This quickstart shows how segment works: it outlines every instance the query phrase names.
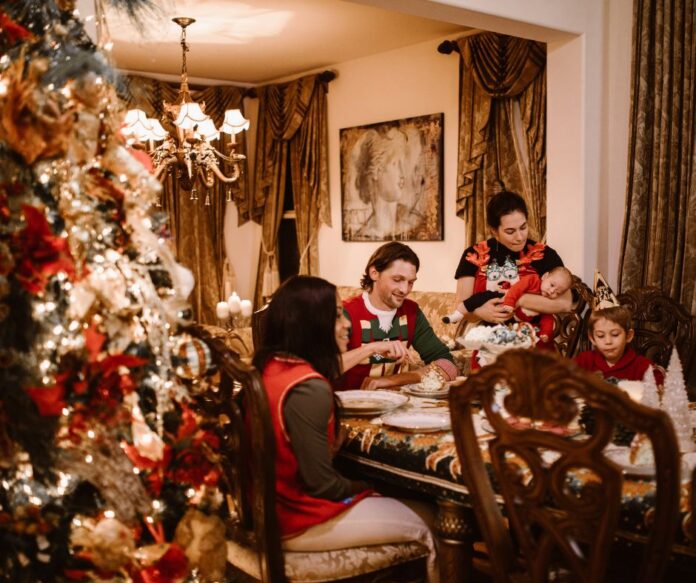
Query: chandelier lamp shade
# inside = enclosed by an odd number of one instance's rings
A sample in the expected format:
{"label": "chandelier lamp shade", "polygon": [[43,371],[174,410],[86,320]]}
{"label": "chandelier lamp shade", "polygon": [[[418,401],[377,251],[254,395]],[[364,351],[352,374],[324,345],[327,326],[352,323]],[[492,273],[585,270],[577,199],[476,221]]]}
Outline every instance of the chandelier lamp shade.
{"label": "chandelier lamp shade", "polygon": [[[190,192],[191,200],[198,200],[198,186],[202,185],[206,191],[205,205],[210,205],[210,191],[217,181],[230,184],[238,180],[241,171],[240,164],[246,157],[235,152],[236,134],[248,129],[251,125],[239,109],[226,110],[222,126],[218,129],[214,122],[205,112],[205,103],[194,102],[189,91],[186,58],[189,47],[186,41],[186,28],[196,21],[192,18],[177,17],[172,20],[181,27],[182,66],[181,81],[176,103],[163,102],[164,114],[161,121],[148,117],[142,110],[132,109],[127,112],[122,130],[123,135],[128,139],[142,144],[146,147],[152,158],[155,176],[163,182],[170,173],[175,172],[180,189]],[[220,139],[221,132],[230,135],[227,145],[230,151],[226,154],[218,150],[211,142]],[[220,160],[232,166],[229,175],[224,174],[220,167]],[[228,187],[226,200],[231,202],[231,194]],[[162,124],[172,129],[167,131]]]}

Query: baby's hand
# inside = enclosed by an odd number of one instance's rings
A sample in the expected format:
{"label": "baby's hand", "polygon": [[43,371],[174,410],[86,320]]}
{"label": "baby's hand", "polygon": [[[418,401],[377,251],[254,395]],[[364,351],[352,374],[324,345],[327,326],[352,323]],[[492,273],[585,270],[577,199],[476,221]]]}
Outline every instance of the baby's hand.
{"label": "baby's hand", "polygon": [[544,334],[540,334],[539,337],[539,338],[542,342],[546,343],[550,340],[549,339],[548,335]]}

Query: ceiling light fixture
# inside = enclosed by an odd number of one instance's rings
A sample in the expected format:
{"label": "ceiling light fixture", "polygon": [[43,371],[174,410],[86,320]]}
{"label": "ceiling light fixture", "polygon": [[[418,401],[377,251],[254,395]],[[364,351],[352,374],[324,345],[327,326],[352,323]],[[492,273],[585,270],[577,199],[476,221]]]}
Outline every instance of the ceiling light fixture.
{"label": "ceiling light fixture", "polygon": [[[180,188],[191,193],[191,200],[198,200],[198,183],[202,184],[206,190],[205,204],[210,205],[210,189],[214,186],[216,178],[223,183],[233,183],[239,178],[241,170],[239,165],[246,157],[235,152],[235,135],[249,128],[250,122],[244,118],[239,109],[226,110],[222,126],[218,129],[211,118],[205,114],[205,102],[195,103],[189,91],[186,58],[189,47],[186,41],[186,28],[196,20],[186,17],[177,17],[172,19],[181,29],[182,65],[180,87],[175,105],[163,102],[165,114],[161,120],[172,127],[174,135],[163,128],[158,120],[148,117],[142,110],[134,109],[127,112],[122,133],[128,138],[146,144],[153,161],[156,177],[163,181],[169,173],[176,171]],[[230,135],[229,154],[224,154],[215,148],[211,142],[220,138],[221,131]],[[220,168],[219,159],[232,165],[231,174],[227,177]],[[228,187],[226,201],[231,202],[231,193]],[[155,148],[155,142],[163,142]]]}

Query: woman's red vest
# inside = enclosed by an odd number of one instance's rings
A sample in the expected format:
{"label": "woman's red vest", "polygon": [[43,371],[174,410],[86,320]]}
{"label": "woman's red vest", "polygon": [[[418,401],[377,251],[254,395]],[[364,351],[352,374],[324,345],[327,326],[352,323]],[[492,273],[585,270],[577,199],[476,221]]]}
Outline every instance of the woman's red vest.
{"label": "woman's red vest", "polygon": [[[287,538],[298,535],[311,527],[323,523],[345,511],[362,499],[371,494],[370,490],[338,502],[311,496],[304,489],[296,460],[284,422],[283,409],[286,397],[295,386],[309,379],[325,379],[306,362],[299,359],[274,357],[266,364],[262,375],[269,401],[270,413],[275,435],[276,457],[276,508],[282,537]],[[327,425],[327,433],[329,448],[333,444],[335,419],[333,413]],[[331,389],[327,381],[327,391]]]}

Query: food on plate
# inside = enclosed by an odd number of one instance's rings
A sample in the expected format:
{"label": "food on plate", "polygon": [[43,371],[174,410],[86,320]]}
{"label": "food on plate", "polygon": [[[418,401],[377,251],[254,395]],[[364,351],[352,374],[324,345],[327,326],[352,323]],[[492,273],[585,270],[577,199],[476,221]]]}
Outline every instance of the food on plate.
{"label": "food on plate", "polygon": [[649,466],[654,465],[654,460],[652,446],[648,437],[644,434],[637,434],[631,443],[629,454],[629,460],[632,465],[641,466]]}

